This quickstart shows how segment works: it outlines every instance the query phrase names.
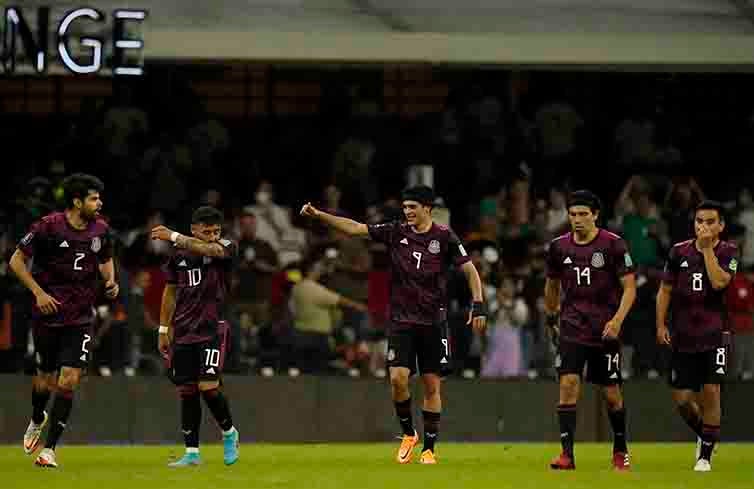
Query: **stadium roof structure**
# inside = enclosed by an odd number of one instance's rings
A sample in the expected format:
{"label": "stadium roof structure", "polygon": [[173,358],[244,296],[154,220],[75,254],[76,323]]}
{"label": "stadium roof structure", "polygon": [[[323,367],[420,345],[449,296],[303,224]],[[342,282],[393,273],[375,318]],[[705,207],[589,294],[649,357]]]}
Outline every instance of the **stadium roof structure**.
{"label": "stadium roof structure", "polygon": [[[91,5],[110,15],[115,8],[140,7],[150,11],[143,28],[147,60],[233,60],[350,62],[462,63],[530,66],[615,67],[619,69],[689,69],[754,71],[754,0],[223,0],[192,2],[181,0],[98,0]],[[82,2],[29,0],[18,3],[24,8],[42,5],[52,6],[58,16]]]}

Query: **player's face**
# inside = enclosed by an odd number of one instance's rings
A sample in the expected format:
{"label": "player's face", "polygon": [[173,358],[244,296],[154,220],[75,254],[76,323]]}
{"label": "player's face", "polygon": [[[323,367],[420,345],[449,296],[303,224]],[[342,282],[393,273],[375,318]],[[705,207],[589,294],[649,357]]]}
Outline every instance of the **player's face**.
{"label": "player's face", "polygon": [[86,220],[93,220],[99,217],[103,203],[100,196],[99,192],[90,191],[85,199],[81,203],[81,207],[79,207],[81,216]]}
{"label": "player's face", "polygon": [[696,212],[694,226],[696,235],[698,238],[705,228],[709,229],[716,238],[723,231],[724,226],[717,211],[710,209],[703,209]]}
{"label": "player's face", "polygon": [[418,202],[408,200],[403,202],[403,210],[407,223],[412,226],[420,225],[426,222],[430,219],[430,208],[422,205]]}
{"label": "player's face", "polygon": [[193,236],[205,242],[211,243],[219,240],[221,233],[221,226],[217,224],[211,225],[200,223],[196,224],[192,224],[191,229]]}
{"label": "player's face", "polygon": [[593,213],[590,207],[581,205],[570,206],[568,210],[570,224],[573,232],[580,233],[592,231],[596,226],[596,222],[598,215],[597,213]]}

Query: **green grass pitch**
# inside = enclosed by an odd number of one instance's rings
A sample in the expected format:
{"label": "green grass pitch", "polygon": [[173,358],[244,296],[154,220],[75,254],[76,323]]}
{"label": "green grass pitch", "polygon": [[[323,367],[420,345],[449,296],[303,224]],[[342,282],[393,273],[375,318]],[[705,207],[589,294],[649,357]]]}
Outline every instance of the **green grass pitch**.
{"label": "green grass pitch", "polygon": [[577,470],[573,472],[554,472],[547,468],[549,460],[559,452],[558,445],[528,443],[488,444],[440,443],[437,450],[439,465],[425,466],[418,464],[418,448],[411,464],[402,466],[393,461],[397,444],[317,444],[287,445],[241,444],[241,460],[235,466],[224,467],[221,445],[202,446],[203,466],[171,470],[165,465],[184,450],[178,446],[60,446],[57,452],[59,466],[57,470],[39,468],[33,465],[33,457],[25,455],[20,444],[16,446],[0,446],[0,487],[7,489],[25,488],[42,489],[224,489],[247,488],[321,489],[340,488],[368,489],[405,488],[434,489],[523,489],[532,488],[555,489],[579,488],[592,489],[703,489],[754,488],[754,444],[723,444],[713,458],[713,471],[709,473],[693,473],[694,444],[631,444],[633,470],[629,473],[614,473],[610,468],[610,446],[606,444],[576,444]]}

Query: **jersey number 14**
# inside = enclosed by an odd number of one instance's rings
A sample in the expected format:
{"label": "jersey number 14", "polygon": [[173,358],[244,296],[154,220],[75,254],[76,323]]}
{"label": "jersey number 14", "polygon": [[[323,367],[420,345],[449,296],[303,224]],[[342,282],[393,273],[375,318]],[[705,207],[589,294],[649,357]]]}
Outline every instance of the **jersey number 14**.
{"label": "jersey number 14", "polygon": [[588,267],[580,268],[582,267],[573,267],[573,269],[576,273],[577,283],[578,286],[585,285],[591,285],[591,281],[590,268]]}

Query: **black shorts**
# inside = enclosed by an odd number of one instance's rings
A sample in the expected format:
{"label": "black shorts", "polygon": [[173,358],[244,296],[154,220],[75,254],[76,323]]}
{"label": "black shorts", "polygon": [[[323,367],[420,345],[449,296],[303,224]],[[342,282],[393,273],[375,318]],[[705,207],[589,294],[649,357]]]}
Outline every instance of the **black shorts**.
{"label": "black shorts", "polygon": [[37,323],[32,326],[33,336],[36,353],[37,365],[37,370],[42,373],[52,373],[63,367],[82,369],[87,367],[90,357],[90,343],[92,339],[92,325],[50,327]]}
{"label": "black shorts", "polygon": [[452,370],[451,357],[451,350],[447,330],[447,322],[434,325],[413,325],[404,329],[395,329],[388,334],[387,367],[404,367],[409,369],[412,374],[416,373],[425,374],[432,373],[444,376],[448,375]]}
{"label": "black shorts", "polygon": [[219,321],[216,335],[211,339],[203,342],[184,344],[173,344],[168,362],[168,375],[173,383],[177,385],[182,385],[204,381],[209,382],[219,380],[222,372],[229,339],[229,327],[225,321]]}
{"label": "black shorts", "polygon": [[672,388],[682,390],[691,390],[699,392],[704,384],[723,384],[728,370],[728,349],[722,346],[714,349],[701,352],[685,352],[673,351],[671,359],[669,382]]}
{"label": "black shorts", "polygon": [[600,346],[589,346],[561,341],[555,363],[559,376],[567,374],[577,374],[582,377],[586,365],[586,381],[598,385],[605,386],[622,384],[621,366],[622,362],[621,356],[620,343],[616,341],[606,342]]}

